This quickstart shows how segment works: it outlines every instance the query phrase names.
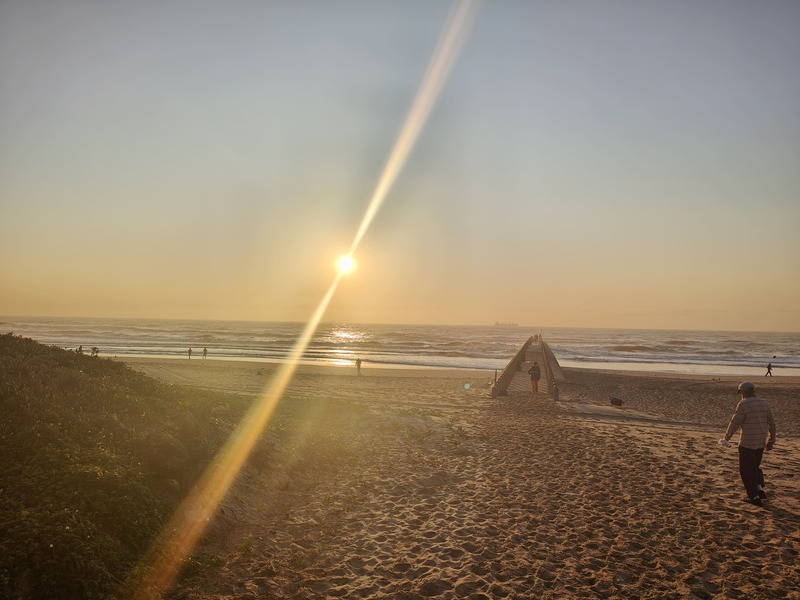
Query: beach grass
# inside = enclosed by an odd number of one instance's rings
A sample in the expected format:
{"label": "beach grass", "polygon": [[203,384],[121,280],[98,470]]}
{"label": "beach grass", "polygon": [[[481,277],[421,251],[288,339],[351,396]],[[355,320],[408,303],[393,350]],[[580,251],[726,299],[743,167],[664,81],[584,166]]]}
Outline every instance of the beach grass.
{"label": "beach grass", "polygon": [[120,363],[39,344],[30,340],[9,334],[0,336],[0,404],[3,417],[0,426],[0,596],[11,598],[96,598],[112,596],[177,504],[179,500],[226,437],[248,404],[241,396],[169,385],[139,374]]}
{"label": "beach grass", "polygon": [[[0,338],[0,494],[0,596],[10,598],[113,598],[130,596],[130,582],[142,579],[140,560],[182,499],[234,429],[253,400],[252,389],[224,392],[207,385],[180,385],[144,375],[123,363],[40,344],[8,333]],[[280,406],[246,463],[243,486],[254,477],[270,477],[282,492],[321,471],[331,474],[374,452],[356,437],[340,435],[349,425],[358,424],[368,411],[364,405],[342,399],[330,404],[325,390],[302,390]],[[184,578],[216,564],[219,558],[192,556],[183,568]],[[233,512],[221,509],[209,533],[223,531]],[[229,503],[241,502],[243,492],[239,487],[229,494]],[[260,512],[275,508],[262,501]],[[243,541],[243,550],[254,542]],[[254,379],[264,379],[253,370]]]}

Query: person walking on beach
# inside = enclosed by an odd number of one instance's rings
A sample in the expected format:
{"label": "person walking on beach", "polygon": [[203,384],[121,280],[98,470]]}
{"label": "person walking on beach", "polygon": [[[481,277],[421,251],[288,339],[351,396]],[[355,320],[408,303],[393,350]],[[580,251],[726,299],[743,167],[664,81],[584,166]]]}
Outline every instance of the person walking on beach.
{"label": "person walking on beach", "polygon": [[764,449],[773,450],[776,438],[776,425],[771,409],[766,401],[756,396],[754,383],[744,382],[737,387],[741,398],[731,419],[724,437],[720,442],[723,446],[730,446],[729,441],[740,427],[741,431],[738,448],[740,475],[747,492],[746,502],[762,507],[762,500],[767,499],[763,472],[760,467]]}
{"label": "person walking on beach", "polygon": [[767,368],[767,370],[765,376],[772,376],[772,367],[771,363],[768,363]]}
{"label": "person walking on beach", "polygon": [[357,358],[355,362],[355,363],[357,370],[357,374],[360,375],[361,375],[361,364],[362,362],[360,358]]}
{"label": "person walking on beach", "polygon": [[207,358],[207,354],[208,352],[207,347],[204,347],[203,352],[203,359],[205,359]]}
{"label": "person walking on beach", "polygon": [[530,374],[532,391],[532,395],[535,397],[538,392],[538,384],[541,377],[541,371],[538,362],[534,361],[533,366],[529,369],[528,373]]}
{"label": "person walking on beach", "polygon": [[188,350],[188,358],[191,359],[192,354],[192,350],[191,346]]}

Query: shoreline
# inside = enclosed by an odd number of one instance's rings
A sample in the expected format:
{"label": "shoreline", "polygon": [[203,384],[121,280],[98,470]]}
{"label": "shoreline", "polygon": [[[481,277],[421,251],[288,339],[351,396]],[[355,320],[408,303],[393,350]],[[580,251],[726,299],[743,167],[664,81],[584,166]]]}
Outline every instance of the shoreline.
{"label": "shoreline", "polygon": [[[566,359],[558,361],[561,368],[587,370],[602,372],[618,372],[641,373],[652,375],[739,378],[743,380],[763,378],[761,366],[757,368],[758,373],[744,371],[754,371],[754,367],[738,367],[723,365],[704,365],[692,363],[621,362],[577,361]],[[439,364],[419,364],[414,362],[390,361],[379,361],[362,357],[362,366],[366,368],[435,370],[502,371],[511,359],[511,355],[502,364],[495,367]],[[192,359],[188,359],[185,352],[178,354],[128,354],[104,355],[101,357],[124,361],[143,360],[202,360],[202,352],[195,351]],[[246,356],[217,356],[210,354],[206,360],[217,361],[285,364],[286,358]],[[354,367],[357,356],[353,355],[353,359],[301,359],[298,364],[306,366],[326,366],[340,368]],[[800,382],[800,368],[776,366],[774,377],[795,378]],[[677,368],[680,364],[684,369]],[[70,351],[74,348],[64,348]]]}
{"label": "shoreline", "polygon": [[[611,397],[622,399],[624,405],[611,411],[621,417],[636,419],[639,413],[651,415],[658,420],[706,429],[712,427],[724,431],[739,399],[736,389],[744,378],[732,376],[715,377],[692,374],[673,374],[567,368],[562,369],[567,379],[559,383],[560,405],[574,417],[577,413],[607,416]],[[299,364],[285,391],[287,397],[306,396],[355,399],[364,404],[446,408],[452,411],[463,410],[465,398],[472,406],[489,400],[495,372],[467,369],[421,369],[369,366],[358,375],[355,366]],[[167,383],[255,396],[262,393],[282,364],[243,361],[137,358],[117,360],[138,371]],[[775,376],[749,379],[756,385],[756,391],[770,403],[778,423],[779,437],[800,436],[800,377]],[[529,397],[528,393],[513,392],[503,398],[510,402]]]}
{"label": "shoreline", "polygon": [[[552,347],[562,367],[618,371],[662,372],[673,375],[689,374],[754,378],[765,374],[767,365],[771,361],[775,375],[800,377],[800,357],[796,352],[800,339],[800,332],[779,332],[565,328],[554,327],[543,331],[537,330]],[[44,344],[73,350],[82,344],[85,350],[99,347],[100,357],[186,359],[188,347],[194,349],[193,359],[207,346],[210,360],[238,360],[260,362],[282,362],[290,356],[301,331],[299,323],[260,323],[231,321],[131,320],[121,323],[114,319],[19,318],[6,320],[8,329]],[[365,367],[372,364],[398,368],[502,370],[531,331],[504,333],[493,328],[470,326],[350,324],[321,323],[302,358],[304,363],[343,364],[360,357]]]}
{"label": "shoreline", "polygon": [[690,381],[726,381],[735,382],[750,381],[757,385],[768,383],[772,381],[790,384],[800,384],[800,375],[774,375],[770,377],[735,374],[712,374],[654,371],[619,369],[608,369],[568,366],[560,365],[564,373],[573,371],[603,375],[623,375],[632,377],[674,379]]}
{"label": "shoreline", "polygon": [[[790,384],[800,384],[800,374],[776,374],[770,377],[739,374],[711,374],[616,368],[579,367],[560,364],[562,371],[588,373],[600,375],[624,375],[632,377],[671,379],[694,381],[750,381],[756,384],[767,384],[771,382]],[[362,363],[362,372],[383,376],[389,375],[396,371],[409,374],[460,373],[466,374],[485,373],[494,373],[495,369],[487,368],[460,367],[368,362]],[[152,355],[145,356],[118,355],[111,357],[101,357],[128,364],[142,364],[168,362],[187,363],[203,362],[202,356],[190,359],[184,356]],[[356,372],[354,362],[342,363],[300,360],[297,367],[298,371],[334,373],[349,371]],[[274,370],[288,361],[277,359],[260,359],[217,357],[210,357],[205,362],[223,364],[248,364]],[[497,369],[499,375],[502,369]]]}
{"label": "shoreline", "polygon": [[[289,361],[256,359],[256,360],[221,358],[209,358],[203,362],[202,357],[190,360],[185,357],[117,356],[111,360],[131,365],[142,365],[140,366],[167,364],[194,366],[198,363],[203,364],[251,370],[274,372]],[[495,371],[486,369],[401,365],[382,363],[362,363],[362,376],[397,377],[426,377],[485,374],[490,373]],[[300,361],[295,369],[297,374],[307,374],[349,376],[358,377],[357,370],[354,364],[337,364],[312,361]]]}
{"label": "shoreline", "polygon": [[[731,366],[713,365],[704,366],[693,363],[654,363],[632,362],[628,363],[622,362],[595,362],[587,361],[583,363],[566,360],[560,363],[561,368],[572,368],[597,371],[621,371],[634,373],[638,372],[654,374],[675,375],[692,375],[714,377],[735,377],[747,379],[763,377],[764,368],[758,367],[756,372],[745,373],[744,371],[753,371],[755,367],[742,367],[740,372],[738,367]],[[800,379],[800,368],[790,367],[774,367],[772,369],[787,372],[790,372],[782,375],[773,374],[773,376],[792,377]],[[673,370],[677,365],[686,366],[685,370]]]}

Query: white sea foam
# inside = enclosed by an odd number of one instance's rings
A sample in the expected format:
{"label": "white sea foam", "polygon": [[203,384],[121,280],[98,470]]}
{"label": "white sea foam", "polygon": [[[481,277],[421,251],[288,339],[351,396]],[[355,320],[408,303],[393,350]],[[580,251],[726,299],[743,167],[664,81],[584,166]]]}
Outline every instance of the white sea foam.
{"label": "white sea foam", "polygon": [[[329,324],[320,325],[304,357],[308,363],[351,364],[358,356],[367,364],[377,364],[451,368],[502,369],[529,335],[542,333],[563,366],[641,370],[681,373],[763,375],[770,361],[776,374],[800,375],[800,333],[775,333],[573,329],[526,327],[478,327]],[[98,346],[101,356],[138,356],[185,357],[190,346],[196,359],[207,346],[210,358],[244,360],[280,360],[287,355],[302,328],[301,323],[267,323],[263,322],[40,318],[2,317],[4,332],[14,332],[47,344],[70,348]]]}

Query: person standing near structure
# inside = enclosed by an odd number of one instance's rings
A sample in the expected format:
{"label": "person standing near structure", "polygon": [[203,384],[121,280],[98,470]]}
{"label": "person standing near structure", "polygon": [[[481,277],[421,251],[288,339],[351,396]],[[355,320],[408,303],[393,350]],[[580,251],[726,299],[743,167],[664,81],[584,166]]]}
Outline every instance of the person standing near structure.
{"label": "person standing near structure", "polygon": [[724,438],[720,440],[720,445],[730,446],[729,441],[740,427],[741,431],[738,449],[740,475],[747,492],[746,502],[762,507],[762,500],[768,498],[764,489],[765,484],[763,472],[760,467],[764,449],[773,450],[776,438],[776,425],[771,409],[766,401],[756,396],[754,383],[744,382],[737,387],[741,398],[731,419]]}
{"label": "person standing near structure", "polygon": [[530,374],[532,391],[532,395],[535,397],[538,392],[538,383],[541,378],[541,370],[539,366],[537,361],[534,361],[533,366],[529,369],[528,373]]}

